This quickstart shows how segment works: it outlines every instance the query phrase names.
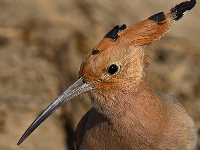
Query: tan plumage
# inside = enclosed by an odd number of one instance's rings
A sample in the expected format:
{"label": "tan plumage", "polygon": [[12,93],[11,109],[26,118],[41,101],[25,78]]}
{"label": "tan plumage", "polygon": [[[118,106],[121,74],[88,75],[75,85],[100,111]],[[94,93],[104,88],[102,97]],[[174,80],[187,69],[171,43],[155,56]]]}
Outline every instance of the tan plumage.
{"label": "tan plumage", "polygon": [[66,101],[81,93],[88,92],[94,107],[84,115],[79,124],[76,131],[76,143],[77,149],[84,150],[115,150],[122,149],[127,150],[131,149],[136,150],[145,150],[149,149],[154,150],[164,149],[177,150],[195,150],[197,139],[197,134],[195,124],[192,118],[188,115],[183,107],[178,100],[171,96],[166,94],[156,92],[151,89],[145,69],[149,64],[148,47],[150,43],[161,38],[171,27],[179,19],[188,11],[194,7],[196,1],[192,0],[188,2],[184,2],[176,6],[166,15],[162,12],[152,16],[147,19],[127,28],[123,25],[122,27],[117,26],[110,31],[88,55],[81,65],[79,76],[80,79],[61,95],[37,118],[21,138],[19,144],[41,123]]}

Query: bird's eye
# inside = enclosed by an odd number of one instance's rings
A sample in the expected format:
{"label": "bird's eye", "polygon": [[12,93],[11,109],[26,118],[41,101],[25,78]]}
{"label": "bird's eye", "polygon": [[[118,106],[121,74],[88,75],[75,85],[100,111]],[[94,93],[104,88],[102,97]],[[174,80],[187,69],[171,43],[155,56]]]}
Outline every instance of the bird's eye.
{"label": "bird's eye", "polygon": [[115,74],[119,69],[119,67],[115,64],[110,65],[107,69],[107,73],[111,75]]}

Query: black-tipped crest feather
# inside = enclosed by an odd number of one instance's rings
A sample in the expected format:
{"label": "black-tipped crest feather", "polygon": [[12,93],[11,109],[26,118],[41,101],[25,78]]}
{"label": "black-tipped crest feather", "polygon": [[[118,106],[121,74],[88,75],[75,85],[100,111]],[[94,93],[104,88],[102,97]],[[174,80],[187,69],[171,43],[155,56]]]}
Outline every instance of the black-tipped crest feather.
{"label": "black-tipped crest feather", "polygon": [[162,22],[165,18],[165,14],[163,12],[159,12],[161,13],[158,13],[148,18],[151,20],[156,21],[154,22],[158,23]]}
{"label": "black-tipped crest feather", "polygon": [[192,0],[190,1],[186,1],[179,4],[174,7],[170,10],[173,14],[174,12],[174,18],[173,19],[177,21],[178,20],[182,18],[183,16],[184,15],[194,7],[196,3],[196,0]]}

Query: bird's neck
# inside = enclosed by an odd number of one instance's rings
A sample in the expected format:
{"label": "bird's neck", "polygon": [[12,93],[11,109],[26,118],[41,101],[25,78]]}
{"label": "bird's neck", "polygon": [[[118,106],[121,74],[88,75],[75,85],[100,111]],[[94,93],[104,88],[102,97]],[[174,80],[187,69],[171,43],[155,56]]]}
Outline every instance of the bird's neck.
{"label": "bird's neck", "polygon": [[166,115],[166,111],[167,111],[165,107],[156,95],[151,89],[149,85],[148,79],[147,78],[143,80],[145,82],[138,85],[141,89],[136,92],[129,91],[125,93],[121,92],[121,90],[113,92],[106,93],[110,97],[101,96],[96,96],[98,104],[94,105],[97,111],[103,115],[106,119],[109,124],[111,124],[112,128],[116,130],[118,136],[122,137],[126,137],[126,136],[134,138],[135,137],[140,137],[141,142],[145,137],[144,133],[148,133],[149,137],[151,135],[161,134],[156,132],[155,128],[160,132],[165,126],[165,120],[167,120]]}
{"label": "bird's neck", "polygon": [[[155,104],[159,105],[157,101],[156,96],[152,91],[149,85],[149,82],[145,75],[144,78],[138,85],[133,84],[131,89],[129,85],[128,89],[124,88],[126,89],[119,88],[114,91],[105,90],[98,94],[91,94],[93,95],[91,99],[95,99],[96,100],[92,100],[95,108],[96,108],[99,113],[103,114],[106,118],[112,122],[115,122],[119,120],[119,118],[123,118],[132,119],[128,117],[136,117],[140,118],[145,117],[146,114],[154,114],[154,111],[158,111],[156,110],[161,106],[157,107]],[[137,90],[132,90],[135,89]]]}

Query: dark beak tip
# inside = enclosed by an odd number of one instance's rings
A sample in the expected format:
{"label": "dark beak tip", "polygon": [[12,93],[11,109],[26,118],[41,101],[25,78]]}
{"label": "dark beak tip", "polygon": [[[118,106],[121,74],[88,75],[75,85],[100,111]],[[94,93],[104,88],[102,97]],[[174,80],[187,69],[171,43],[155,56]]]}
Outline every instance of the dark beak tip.
{"label": "dark beak tip", "polygon": [[26,138],[24,138],[23,135],[17,143],[17,145],[21,145]]}
{"label": "dark beak tip", "polygon": [[22,139],[20,139],[17,144],[18,145],[20,145],[23,141],[20,140]]}

